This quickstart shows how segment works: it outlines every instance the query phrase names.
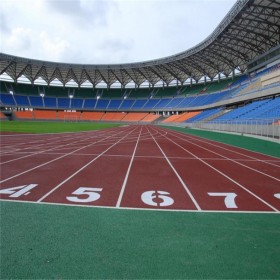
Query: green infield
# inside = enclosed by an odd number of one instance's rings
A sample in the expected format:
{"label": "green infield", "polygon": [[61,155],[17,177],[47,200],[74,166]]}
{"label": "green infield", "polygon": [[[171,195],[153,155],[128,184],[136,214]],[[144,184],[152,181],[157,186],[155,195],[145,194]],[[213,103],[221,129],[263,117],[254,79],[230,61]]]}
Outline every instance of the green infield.
{"label": "green infield", "polygon": [[261,153],[280,158],[280,139],[278,143],[269,141],[252,137],[247,136],[224,133],[209,131],[193,129],[176,127],[166,126],[162,126],[162,127],[173,130],[181,132],[187,134],[197,136],[204,138],[227,144],[234,146]]}
{"label": "green infield", "polygon": [[33,122],[23,121],[2,121],[0,124],[0,132],[8,132],[31,133],[53,133],[72,132],[87,131],[96,130],[114,127],[120,126],[120,124],[106,123],[82,122],[39,122],[31,121]]}
{"label": "green infield", "polygon": [[171,212],[90,208],[1,201],[1,279],[280,279],[280,215],[274,214]]}

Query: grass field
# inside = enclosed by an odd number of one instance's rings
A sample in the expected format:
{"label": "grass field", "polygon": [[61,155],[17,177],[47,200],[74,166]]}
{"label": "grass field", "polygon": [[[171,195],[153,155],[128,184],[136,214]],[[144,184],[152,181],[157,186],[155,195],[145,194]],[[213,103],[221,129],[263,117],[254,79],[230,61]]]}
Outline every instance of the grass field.
{"label": "grass field", "polygon": [[[0,201],[1,230],[0,234],[1,266],[1,279],[280,279],[280,214],[185,212],[178,212],[98,208]],[[279,144],[247,137],[191,130],[184,130],[184,132],[254,150],[280,158]],[[1,131],[10,131],[19,124],[18,131],[25,133],[36,133],[66,131],[68,125],[84,131],[86,127],[70,123],[37,123],[42,127],[33,131],[29,130],[35,123],[29,123],[24,127],[25,123],[1,122]],[[12,128],[2,128],[7,123]],[[91,129],[99,129],[94,124]],[[51,125],[57,125],[56,131]]]}
{"label": "grass field", "polygon": [[119,126],[119,124],[107,123],[82,122],[44,122],[12,121],[2,121],[0,124],[0,131],[5,132],[31,133],[54,133],[71,132],[88,131],[108,128],[115,127]]}

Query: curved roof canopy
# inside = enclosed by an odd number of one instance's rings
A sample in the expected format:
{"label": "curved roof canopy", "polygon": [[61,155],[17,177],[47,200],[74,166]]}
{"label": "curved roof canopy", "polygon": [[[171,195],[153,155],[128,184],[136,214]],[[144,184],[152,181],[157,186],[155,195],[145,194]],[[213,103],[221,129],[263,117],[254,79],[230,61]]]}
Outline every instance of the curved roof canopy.
{"label": "curved roof canopy", "polygon": [[36,79],[41,78],[48,84],[57,79],[65,86],[69,81],[75,81],[79,87],[86,82],[90,82],[94,87],[98,84],[104,82],[109,88],[118,81],[123,88],[130,83],[134,83],[138,87],[144,83],[148,83],[152,86],[160,82],[167,84],[175,82],[182,85],[189,78],[193,79],[197,81],[204,77],[209,77],[211,80],[220,73],[228,76],[233,70],[237,69],[242,72],[246,71],[247,63],[256,57],[276,46],[280,44],[280,0],[238,0],[222,21],[212,33],[202,42],[189,50],[167,57],[159,59],[136,63],[104,65],[91,65],[60,63],[50,62],[18,57],[2,53],[0,53],[0,74],[6,73],[16,81],[23,75],[33,83]]}

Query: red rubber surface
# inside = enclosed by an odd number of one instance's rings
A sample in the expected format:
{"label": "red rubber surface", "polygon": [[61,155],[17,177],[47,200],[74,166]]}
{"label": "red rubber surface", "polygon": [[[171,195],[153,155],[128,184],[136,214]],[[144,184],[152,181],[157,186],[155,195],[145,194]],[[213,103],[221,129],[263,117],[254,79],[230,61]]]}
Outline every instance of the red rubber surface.
{"label": "red rubber surface", "polygon": [[[10,200],[28,201],[44,203],[75,204],[79,205],[94,206],[118,207],[178,210],[233,211],[263,211],[276,212],[280,211],[280,159],[192,136],[149,125],[143,126],[132,125],[116,128],[91,132],[40,135],[12,134],[1,135],[1,191],[1,199]],[[88,194],[74,194],[82,188],[90,188],[91,192],[97,188],[98,195],[89,202],[84,202]],[[11,191],[7,193],[6,189],[22,186],[37,184],[29,192],[13,197],[18,190]],[[224,194],[235,193],[234,203],[229,207],[226,202]],[[77,202],[70,201],[69,197],[77,197]],[[166,197],[170,203],[164,204]]]}

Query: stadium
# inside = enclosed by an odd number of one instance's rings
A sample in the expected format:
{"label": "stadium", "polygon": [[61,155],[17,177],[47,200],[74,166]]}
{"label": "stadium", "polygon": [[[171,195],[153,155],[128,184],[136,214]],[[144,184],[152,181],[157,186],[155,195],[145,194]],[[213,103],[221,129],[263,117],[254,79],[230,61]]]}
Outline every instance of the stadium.
{"label": "stadium", "polygon": [[211,34],[198,44],[187,50],[170,56],[140,62],[113,64],[93,64],[54,62],[0,53],[1,159],[1,279],[280,279],[280,218],[280,29],[280,0],[238,0]]}

